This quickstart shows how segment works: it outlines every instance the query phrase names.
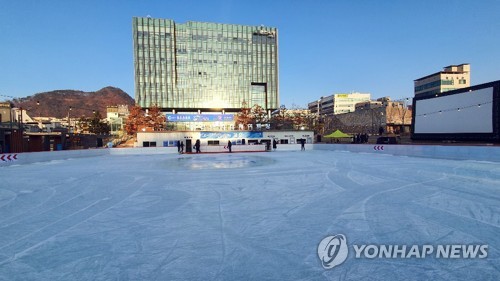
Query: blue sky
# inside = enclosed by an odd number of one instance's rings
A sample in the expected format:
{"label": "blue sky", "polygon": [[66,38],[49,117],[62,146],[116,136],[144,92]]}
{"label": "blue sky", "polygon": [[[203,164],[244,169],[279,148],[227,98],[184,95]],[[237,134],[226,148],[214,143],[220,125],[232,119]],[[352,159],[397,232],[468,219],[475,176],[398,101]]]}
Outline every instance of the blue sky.
{"label": "blue sky", "polygon": [[355,91],[372,93],[372,98],[390,96],[394,99],[413,96],[413,80],[440,71],[443,67],[454,64],[471,63],[471,85],[500,80],[500,0],[465,0],[373,1],[363,0],[259,1],[195,1],[137,0],[133,1],[103,0],[67,1],[54,0],[48,1],[0,0],[0,96],[0,100],[5,100],[6,96],[23,97],[42,92],[60,89],[95,91],[107,86],[119,87],[134,98],[132,27],[132,16],[149,16],[156,18],[168,18],[180,23],[188,21],[199,21],[248,25],[265,25],[279,28],[280,103],[290,107],[294,105],[302,107],[322,96]]}

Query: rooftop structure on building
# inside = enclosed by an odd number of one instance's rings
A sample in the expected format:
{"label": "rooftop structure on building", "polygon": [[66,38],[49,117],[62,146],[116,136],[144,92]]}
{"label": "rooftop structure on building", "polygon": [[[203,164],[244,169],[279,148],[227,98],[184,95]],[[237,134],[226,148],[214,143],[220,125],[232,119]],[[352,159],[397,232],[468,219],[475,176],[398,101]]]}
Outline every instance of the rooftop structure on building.
{"label": "rooftop structure on building", "polygon": [[470,87],[470,64],[461,64],[459,65],[451,65],[446,67],[445,66],[443,70],[427,76],[414,80],[414,90],[415,96],[434,96],[437,94],[449,91],[463,88]]}
{"label": "rooftop structure on building", "polygon": [[161,19],[146,17],[133,17],[133,35],[135,82],[135,99],[137,104],[145,109],[157,105],[163,112],[181,113],[236,112],[240,110],[244,101],[250,106],[257,105],[270,112],[279,107],[278,60],[278,30],[273,27],[199,22],[191,21],[181,24],[169,19]]}
{"label": "rooftop structure on building", "polygon": [[322,97],[316,101],[308,103],[308,108],[312,113],[316,113],[319,115],[333,115],[346,113],[355,111],[355,107],[357,103],[370,101],[371,94],[367,93],[351,92],[353,93],[340,93],[331,95],[326,97]]}

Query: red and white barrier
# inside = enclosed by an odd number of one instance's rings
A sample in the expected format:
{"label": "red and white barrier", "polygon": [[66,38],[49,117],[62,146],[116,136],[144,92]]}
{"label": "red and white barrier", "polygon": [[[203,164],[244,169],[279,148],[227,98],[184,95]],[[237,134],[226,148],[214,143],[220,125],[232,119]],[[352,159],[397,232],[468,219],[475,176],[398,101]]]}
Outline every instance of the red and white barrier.
{"label": "red and white barrier", "polygon": [[0,161],[5,161],[3,162],[9,161],[13,161],[17,160],[17,154],[1,154],[0,159]]}

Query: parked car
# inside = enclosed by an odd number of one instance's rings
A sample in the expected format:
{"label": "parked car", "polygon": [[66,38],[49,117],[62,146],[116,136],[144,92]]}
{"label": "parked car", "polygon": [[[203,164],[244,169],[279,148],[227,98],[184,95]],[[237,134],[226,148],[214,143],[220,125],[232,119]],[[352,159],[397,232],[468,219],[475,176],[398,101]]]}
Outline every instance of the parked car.
{"label": "parked car", "polygon": [[384,136],[386,137],[378,137],[376,143],[379,144],[397,144],[397,138],[395,137],[390,137]]}

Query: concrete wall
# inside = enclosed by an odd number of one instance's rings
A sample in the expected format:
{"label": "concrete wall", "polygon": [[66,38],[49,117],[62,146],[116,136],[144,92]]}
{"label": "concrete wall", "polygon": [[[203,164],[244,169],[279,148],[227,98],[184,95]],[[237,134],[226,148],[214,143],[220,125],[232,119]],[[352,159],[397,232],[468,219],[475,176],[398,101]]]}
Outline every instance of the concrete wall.
{"label": "concrete wall", "polygon": [[404,156],[420,157],[442,159],[469,160],[500,162],[500,147],[496,146],[451,146],[429,145],[390,145],[356,144],[313,144],[313,150],[334,150],[371,153],[386,154]]}

